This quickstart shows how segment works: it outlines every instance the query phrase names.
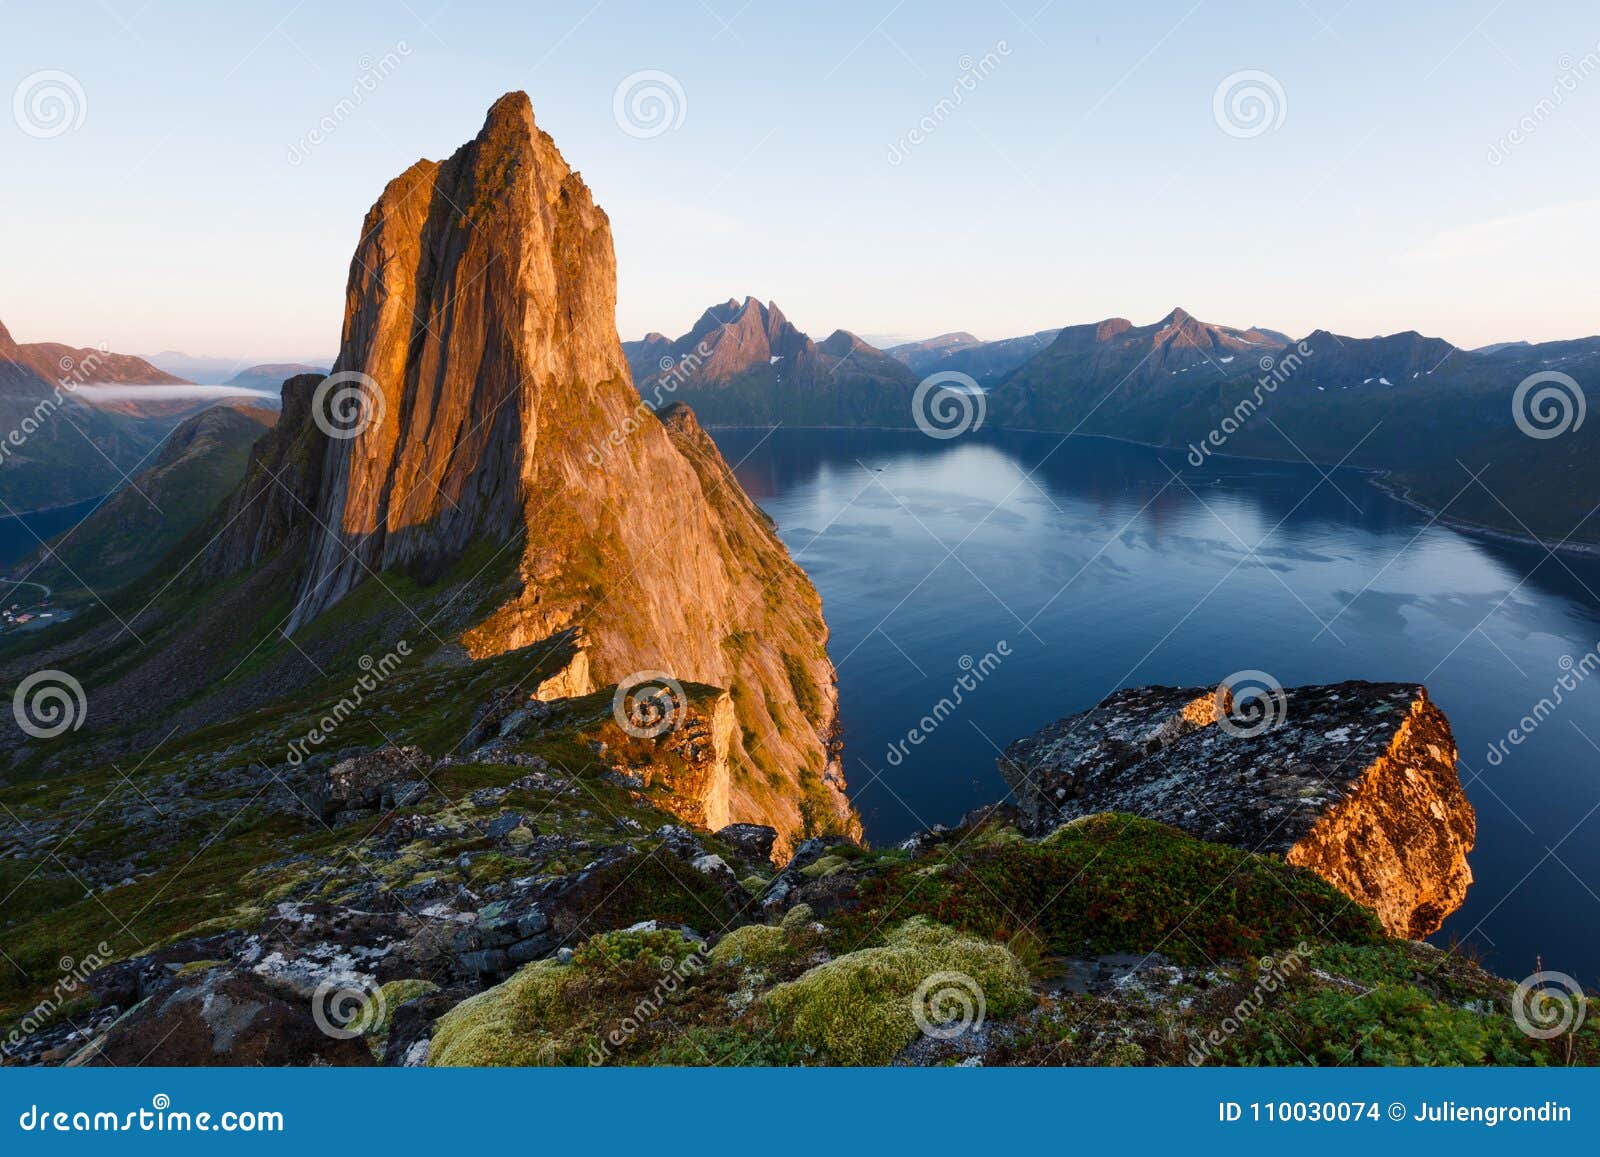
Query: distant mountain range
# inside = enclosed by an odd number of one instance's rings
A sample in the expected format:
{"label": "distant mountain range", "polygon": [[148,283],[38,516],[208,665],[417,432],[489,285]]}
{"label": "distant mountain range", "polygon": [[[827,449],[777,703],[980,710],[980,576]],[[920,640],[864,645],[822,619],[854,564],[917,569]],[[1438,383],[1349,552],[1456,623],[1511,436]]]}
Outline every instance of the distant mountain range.
{"label": "distant mountain range", "polygon": [[276,394],[287,379],[304,374],[315,374],[326,375],[329,371],[326,364],[321,366],[303,363],[292,362],[256,365],[243,370],[228,378],[224,384],[242,388],[271,391]]}
{"label": "distant mountain range", "polygon": [[[986,389],[986,427],[1109,436],[1186,450],[1197,465],[1229,455],[1357,466],[1389,472],[1395,488],[1445,517],[1521,536],[1600,543],[1600,520],[1585,521],[1600,496],[1600,424],[1577,421],[1600,382],[1600,337],[1541,343],[1500,343],[1472,351],[1413,331],[1360,339],[1319,329],[1299,339],[1265,327],[1238,328],[1202,321],[1179,307],[1150,325],[1116,317],[989,343],[959,331],[875,351],[844,330],[818,345],[788,323],[777,307],[748,298],[708,309],[692,331],[673,341],[657,334],[624,346],[647,403],[675,397],[694,406],[708,424],[916,427],[911,401],[917,382],[941,371],[965,374]],[[1518,386],[1532,374],[1569,374],[1580,386],[1569,396],[1572,429],[1559,438],[1532,437],[1519,426],[1513,405]],[[1544,401],[1559,423],[1559,398]]]}
{"label": "distant mountain range", "polygon": [[891,347],[886,352],[920,376],[946,371],[964,373],[981,385],[992,385],[1050,345],[1061,330],[1044,330],[1034,334],[1004,340],[985,342],[966,332],[945,334],[932,338]]}
{"label": "distant mountain range", "polygon": [[[146,361],[165,371],[198,383],[209,384],[229,384],[235,377],[252,374],[266,366],[325,367],[332,364],[332,356],[287,356],[281,353],[271,356],[222,357],[190,354],[175,350],[166,350],[144,356]],[[277,388],[288,375],[283,375],[272,387]]]}
{"label": "distant mountain range", "polygon": [[123,403],[110,407],[92,405],[73,392],[83,386],[106,384],[141,386],[185,385],[186,381],[138,357],[52,342],[18,343],[0,323],[0,514],[16,513],[98,497],[123,482],[123,471],[134,468],[185,415],[169,402],[145,412]]}

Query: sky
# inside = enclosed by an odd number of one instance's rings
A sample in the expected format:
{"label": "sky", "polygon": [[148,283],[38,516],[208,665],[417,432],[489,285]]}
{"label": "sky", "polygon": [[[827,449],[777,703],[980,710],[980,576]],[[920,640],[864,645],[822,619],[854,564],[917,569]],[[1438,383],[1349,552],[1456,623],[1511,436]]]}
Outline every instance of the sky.
{"label": "sky", "polygon": [[988,340],[1117,315],[1148,323],[1179,304],[1205,320],[1303,334],[1320,327],[1358,336],[1414,329],[1466,346],[1600,333],[1595,278],[1600,246],[1600,10],[1585,2],[1278,0],[1270,3],[869,0],[584,0],[538,3],[89,0],[83,3],[0,0],[0,94],[13,98],[0,123],[0,318],[18,340],[57,340],[141,353],[324,359],[337,349],[346,276],[363,214],[387,181],[419,157],[442,157],[473,136],[495,97],[518,88],[614,222],[621,336],[684,332],[708,304],[748,294],[777,301],[802,330],[919,337],[963,329]]}

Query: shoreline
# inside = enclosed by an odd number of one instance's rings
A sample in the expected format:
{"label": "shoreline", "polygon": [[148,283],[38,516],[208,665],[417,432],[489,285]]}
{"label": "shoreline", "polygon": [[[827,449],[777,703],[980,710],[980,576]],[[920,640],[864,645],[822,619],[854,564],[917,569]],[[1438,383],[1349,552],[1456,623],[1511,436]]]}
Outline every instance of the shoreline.
{"label": "shoreline", "polygon": [[[1539,548],[1557,555],[1574,555],[1589,558],[1600,558],[1600,543],[1580,542],[1548,543],[1536,537],[1450,516],[1412,497],[1408,489],[1391,480],[1392,469],[1377,467],[1343,466],[1336,468],[1354,472],[1387,497],[1431,518],[1434,524],[1467,536],[1504,544]],[[1163,452],[1183,453],[1186,448],[1101,433],[1064,433],[1060,431],[1025,427],[986,427],[995,432],[1099,439]],[[862,430],[918,432],[915,427],[785,425],[708,424],[706,430],[769,430],[780,428],[803,430]],[[1306,460],[1256,455],[1226,454],[1218,452],[1207,456],[1208,460],[1217,459],[1321,467]]]}

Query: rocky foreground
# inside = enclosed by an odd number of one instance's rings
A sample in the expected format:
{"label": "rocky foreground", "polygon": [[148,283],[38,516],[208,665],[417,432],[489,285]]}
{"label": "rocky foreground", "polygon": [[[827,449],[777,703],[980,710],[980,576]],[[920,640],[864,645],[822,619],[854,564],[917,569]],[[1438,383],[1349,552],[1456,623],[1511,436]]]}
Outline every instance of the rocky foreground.
{"label": "rocky foreground", "polygon": [[1433,933],[1462,902],[1472,878],[1466,857],[1475,836],[1475,816],[1456,775],[1456,749],[1448,721],[1418,685],[1353,682],[1280,691],[1236,708],[1226,688],[1145,687],[1118,691],[1087,712],[1071,716],[1009,747],[1000,766],[1024,814],[1026,830],[1041,835],[1067,820],[1106,811],[1132,812],[1253,852],[1272,852],[1313,871],[1377,914],[1391,934],[1419,938]]}
{"label": "rocky foreground", "polygon": [[[675,727],[643,740],[620,727],[609,692],[540,701],[483,687],[468,717],[450,715],[450,672],[416,673],[377,691],[371,709],[416,742],[267,763],[292,726],[195,743],[135,778],[138,789],[91,820],[94,855],[42,865],[6,909],[5,948],[28,970],[29,982],[7,988],[7,1063],[88,1065],[895,1064],[1125,1064],[1590,1063],[1600,1058],[1596,1025],[1529,1036],[1527,998],[1462,955],[1391,934],[1376,910],[1326,880],[1328,866],[1194,836],[1157,820],[1082,803],[1070,817],[999,804],[890,848],[868,848],[841,834],[806,839],[775,864],[773,827],[734,823],[714,831],[682,822],[653,803],[711,770],[720,691],[699,687]],[[84,787],[3,791],[16,819],[3,833],[4,862],[37,860],[73,822]],[[1388,687],[1341,690],[1365,706],[1344,719],[1354,751],[1390,751],[1412,715],[1433,712]],[[1303,760],[1306,729],[1282,725],[1252,741],[1264,769]],[[219,816],[237,816],[234,837],[186,872],[194,833],[214,831]],[[63,993],[55,974],[64,945],[101,943]],[[1156,800],[1137,759],[1121,808]],[[1011,753],[1065,752],[1060,725]],[[441,754],[428,738],[459,726],[475,746]],[[1116,780],[1105,764],[1094,764],[1079,800]],[[1126,702],[1173,703],[1171,689],[1145,689]],[[1340,811],[1325,799],[1304,831]],[[1265,786],[1254,794],[1276,809],[1286,797]],[[1245,765],[1220,760],[1226,788]]]}

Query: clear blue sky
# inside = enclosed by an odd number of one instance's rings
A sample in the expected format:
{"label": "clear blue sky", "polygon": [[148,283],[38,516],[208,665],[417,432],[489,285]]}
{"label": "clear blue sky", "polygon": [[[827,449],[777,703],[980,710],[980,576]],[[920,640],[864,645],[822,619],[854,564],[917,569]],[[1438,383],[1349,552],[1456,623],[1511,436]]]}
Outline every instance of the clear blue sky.
{"label": "clear blue sky", "polygon": [[[959,327],[992,338],[1118,314],[1149,322],[1179,303],[1205,319],[1302,333],[1320,325],[1359,335],[1414,328],[1464,344],[1600,332],[1594,272],[1600,261],[1600,12],[1590,3],[1283,0],[1261,3],[867,0],[797,4],[765,0],[342,3],[0,2],[0,95],[13,97],[12,117],[0,116],[0,317],[18,338],[221,355],[314,355],[336,348],[346,271],[362,215],[386,181],[419,156],[442,157],[474,134],[494,97],[519,88],[613,219],[620,269],[619,326],[624,336],[682,331],[709,302],[748,293],[777,300],[803,329],[923,336]],[[669,73],[683,91],[681,126],[643,140],[618,127],[613,97],[622,78],[645,69]],[[1213,97],[1225,77],[1247,69],[1268,73],[1282,91],[1282,122],[1253,137],[1220,128]],[[67,132],[41,138],[23,131],[15,105],[18,86],[45,69],[68,72],[83,94]],[[388,54],[397,62],[348,116],[334,110]],[[951,110],[935,108],[986,53],[998,62]],[[889,153],[926,116],[934,129],[896,165]],[[334,131],[307,149],[307,133],[333,115]],[[1526,119],[1533,131],[1507,149],[1504,137]]]}

